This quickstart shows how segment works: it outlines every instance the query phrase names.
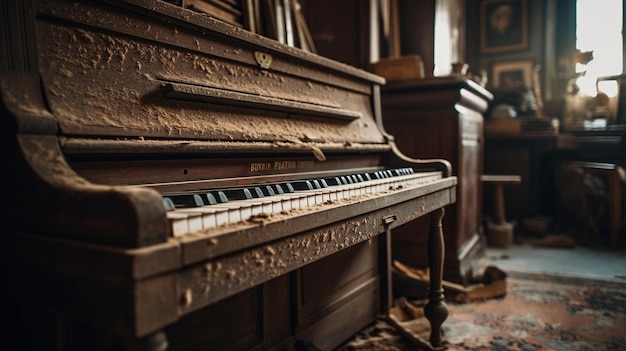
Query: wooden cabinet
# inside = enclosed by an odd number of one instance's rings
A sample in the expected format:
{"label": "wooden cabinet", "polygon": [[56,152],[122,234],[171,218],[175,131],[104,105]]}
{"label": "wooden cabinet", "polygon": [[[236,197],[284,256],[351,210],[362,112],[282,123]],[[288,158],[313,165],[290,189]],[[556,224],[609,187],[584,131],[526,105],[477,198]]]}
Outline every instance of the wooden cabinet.
{"label": "wooden cabinet", "polygon": [[[471,276],[473,267],[477,260],[484,253],[485,243],[482,233],[482,185],[480,179],[483,167],[483,114],[492,98],[491,93],[472,81],[460,80],[449,78],[436,78],[412,82],[391,83],[382,90],[383,123],[387,132],[394,136],[399,149],[406,155],[413,158],[442,158],[452,163],[452,174],[458,177],[457,200],[455,204],[446,208],[443,224],[446,248],[445,252],[444,275],[445,280],[466,284]],[[392,248],[394,259],[416,267],[425,267],[426,235],[414,235],[415,231],[427,231],[427,219],[421,219],[405,225],[394,231]]]}

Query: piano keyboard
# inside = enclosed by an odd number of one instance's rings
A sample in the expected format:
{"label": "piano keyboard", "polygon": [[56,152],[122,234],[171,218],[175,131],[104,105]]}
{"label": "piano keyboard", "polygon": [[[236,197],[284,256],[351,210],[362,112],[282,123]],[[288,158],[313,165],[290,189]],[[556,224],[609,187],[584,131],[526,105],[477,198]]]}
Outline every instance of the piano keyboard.
{"label": "piano keyboard", "polygon": [[362,195],[380,193],[390,190],[420,185],[432,179],[433,175],[439,175],[439,172],[423,172],[415,173],[412,168],[400,168],[402,169],[387,170],[328,178],[295,181],[293,182],[254,186],[243,188],[216,190],[211,190],[204,193],[167,196],[163,198],[173,235],[178,237],[195,232],[250,220],[255,217],[265,218],[273,214],[285,213],[293,209],[307,208],[321,204],[328,204]]}

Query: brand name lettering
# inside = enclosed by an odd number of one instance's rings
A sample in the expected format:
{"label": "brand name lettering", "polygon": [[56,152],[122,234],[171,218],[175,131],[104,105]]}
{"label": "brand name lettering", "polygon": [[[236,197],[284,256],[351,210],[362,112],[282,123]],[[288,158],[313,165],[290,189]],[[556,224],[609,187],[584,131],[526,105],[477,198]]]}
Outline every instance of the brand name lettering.
{"label": "brand name lettering", "polygon": [[250,172],[254,173],[261,172],[271,171],[276,170],[281,170],[304,169],[309,169],[314,167],[315,161],[275,161],[273,162],[254,162],[250,163]]}

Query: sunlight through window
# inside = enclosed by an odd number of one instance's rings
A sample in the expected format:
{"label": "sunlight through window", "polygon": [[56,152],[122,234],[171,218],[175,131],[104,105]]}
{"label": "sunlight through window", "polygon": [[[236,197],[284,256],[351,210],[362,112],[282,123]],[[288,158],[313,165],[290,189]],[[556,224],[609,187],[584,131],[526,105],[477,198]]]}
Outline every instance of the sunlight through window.
{"label": "sunlight through window", "polygon": [[[577,72],[587,72],[578,81],[581,92],[589,96],[596,96],[596,78],[604,76],[618,75],[622,73],[623,44],[622,39],[622,0],[577,0],[577,19],[576,46],[579,51],[584,52],[593,51],[593,59],[587,65],[577,64]],[[598,87],[608,95],[615,95],[617,91],[617,86],[612,88],[608,87]]]}

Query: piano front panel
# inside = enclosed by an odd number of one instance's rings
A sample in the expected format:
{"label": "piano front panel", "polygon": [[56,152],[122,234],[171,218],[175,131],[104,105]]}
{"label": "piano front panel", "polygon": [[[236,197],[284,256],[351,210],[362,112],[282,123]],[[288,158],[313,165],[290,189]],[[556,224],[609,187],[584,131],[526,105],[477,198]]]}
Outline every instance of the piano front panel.
{"label": "piano front panel", "polygon": [[[250,350],[256,346],[263,345],[265,341],[264,319],[271,319],[272,311],[264,307],[269,303],[267,294],[275,282],[271,282],[262,286],[246,290],[206,309],[192,313],[182,318],[175,324],[167,328],[169,351],[193,351],[208,350],[207,345],[211,345],[211,349],[218,350]],[[287,295],[285,299],[272,302],[275,308],[288,316],[279,306],[289,303]],[[282,276],[278,281],[285,280]],[[285,291],[289,289],[287,284]]]}
{"label": "piano front panel", "polygon": [[[309,343],[322,350],[331,350],[347,340],[382,313],[380,299],[381,266],[379,260],[379,238],[374,238],[346,249],[337,254],[312,263],[290,274],[281,275],[257,287],[245,290],[218,303],[185,315],[174,325],[166,330],[172,351],[179,350],[191,351],[207,349],[207,345],[212,345],[211,349],[232,350],[268,349],[292,335],[293,339]],[[284,349],[289,349],[287,342]]]}
{"label": "piano front panel", "polygon": [[[352,74],[353,68],[335,63],[330,67],[296,59],[289,51],[276,51],[275,42],[226,25],[209,17],[164,3],[153,6],[154,11],[138,11],[127,3],[128,8],[102,7],[97,4],[53,0],[39,3],[37,29],[40,70],[48,103],[61,128],[61,133],[70,136],[81,135],[240,141],[304,141],[382,143],[384,139],[374,121],[371,103],[372,83],[382,83],[379,77],[362,73]],[[257,52],[272,56],[272,63],[265,69],[254,58]],[[242,40],[233,40],[224,36],[239,34]],[[185,26],[174,26],[183,18],[187,21]],[[300,56],[320,58],[296,50]]]}

